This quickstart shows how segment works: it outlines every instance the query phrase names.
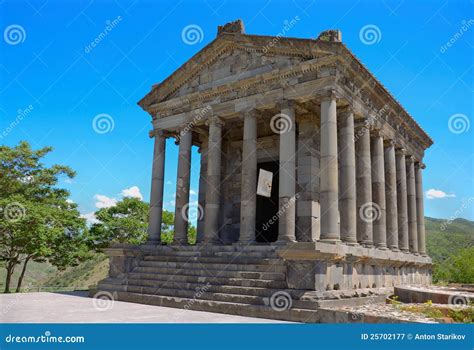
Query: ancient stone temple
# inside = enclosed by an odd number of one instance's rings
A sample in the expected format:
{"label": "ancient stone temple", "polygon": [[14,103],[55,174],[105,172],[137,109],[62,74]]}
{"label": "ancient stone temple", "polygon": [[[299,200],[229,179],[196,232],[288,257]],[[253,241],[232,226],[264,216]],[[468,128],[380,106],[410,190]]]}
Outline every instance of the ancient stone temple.
{"label": "ancient stone temple", "polygon": [[[385,295],[395,285],[431,283],[431,260],[426,254],[422,180],[424,150],[432,145],[432,140],[400,104],[342,42],[341,32],[333,30],[325,31],[316,39],[285,38],[245,34],[241,20],[220,27],[216,38],[166,79],[152,88],[138,104],[152,116],[154,146],[148,243],[141,246],[115,245],[109,249],[110,275],[97,286],[120,300],[168,306],[310,322],[331,321],[330,316],[316,311],[329,299],[362,300],[369,295]],[[161,245],[165,155],[165,140],[172,137],[179,146],[174,231],[174,244]],[[187,243],[191,158],[191,146],[197,146],[200,153],[199,206],[203,210],[197,223],[197,244]]]}

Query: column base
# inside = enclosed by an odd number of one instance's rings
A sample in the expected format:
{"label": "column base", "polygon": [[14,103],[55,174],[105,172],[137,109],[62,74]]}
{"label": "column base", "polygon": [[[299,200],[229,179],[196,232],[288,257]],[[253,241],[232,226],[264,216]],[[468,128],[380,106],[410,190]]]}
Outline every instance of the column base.
{"label": "column base", "polygon": [[249,245],[253,245],[258,242],[253,240],[249,240],[247,241],[239,241],[232,243],[232,245],[239,246]]}
{"label": "column base", "polygon": [[284,238],[280,239],[280,238],[276,241],[269,244],[278,244],[278,245],[290,243],[295,242],[297,242],[296,239],[292,239]]}
{"label": "column base", "polygon": [[394,252],[400,252],[400,249],[397,247],[390,247],[390,250]]}
{"label": "column base", "polygon": [[189,243],[188,243],[186,239],[186,241],[182,240],[175,240],[169,244],[173,246],[185,245],[189,245]]}
{"label": "column base", "polygon": [[142,245],[149,246],[155,246],[160,245],[163,243],[159,240],[148,240]]}
{"label": "column base", "polygon": [[380,250],[388,250],[387,246],[385,245],[377,245],[376,248]]}
{"label": "column base", "polygon": [[336,238],[323,238],[325,239],[320,239],[319,242],[334,244],[336,244],[342,242],[340,239]]}
{"label": "column base", "polygon": [[374,247],[374,245],[372,241],[363,241],[359,243],[361,244],[360,245],[364,246],[362,247],[370,248]]}

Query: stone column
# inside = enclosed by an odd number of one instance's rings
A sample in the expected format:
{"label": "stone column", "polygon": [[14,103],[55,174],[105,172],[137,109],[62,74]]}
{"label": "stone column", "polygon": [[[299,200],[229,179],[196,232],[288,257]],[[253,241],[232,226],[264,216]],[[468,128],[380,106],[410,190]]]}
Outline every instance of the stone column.
{"label": "stone column", "polygon": [[373,246],[373,230],[372,221],[366,217],[367,210],[371,211],[372,195],[371,164],[370,139],[370,126],[367,120],[366,124],[358,128],[356,132],[356,140],[355,144],[356,152],[356,188],[357,196],[356,200],[357,204],[357,238],[360,244],[367,246]]}
{"label": "stone column", "polygon": [[207,153],[207,173],[206,196],[205,219],[204,243],[210,243],[217,242],[219,238],[219,221],[220,199],[221,175],[221,156],[222,130],[223,122],[217,117],[210,117],[207,122],[209,126],[209,137]]}
{"label": "stone column", "polygon": [[154,149],[152,169],[152,175],[150,199],[149,221],[148,230],[148,240],[149,244],[158,244],[161,240],[161,230],[162,218],[163,200],[164,180],[165,158],[166,138],[164,135],[164,131],[160,130],[157,130],[150,132],[150,137],[154,137]]}
{"label": "stone column", "polygon": [[410,251],[414,254],[418,254],[417,222],[416,199],[416,192],[415,171],[414,166],[415,162],[415,158],[412,156],[407,156],[407,188],[408,220],[409,242]]}
{"label": "stone column", "polygon": [[417,222],[418,244],[418,250],[421,255],[426,256],[426,242],[425,233],[424,210],[424,199],[422,179],[422,170],[425,169],[425,165],[421,161],[415,165],[416,189],[416,202]]}
{"label": "stone column", "polygon": [[254,242],[255,238],[256,210],[257,169],[257,120],[255,111],[250,111],[245,113],[244,118],[243,143],[242,148],[241,179],[241,198],[240,221],[240,231],[239,242],[243,243]]}
{"label": "stone column", "polygon": [[386,249],[387,245],[386,232],[386,209],[385,186],[384,148],[383,145],[383,134],[381,130],[376,130],[373,135],[371,142],[372,186],[372,198],[373,206],[372,210],[373,214],[373,234],[375,246],[380,249]]}
{"label": "stone column", "polygon": [[204,235],[205,230],[204,211],[206,200],[206,194],[207,172],[207,153],[208,139],[203,138],[201,146],[198,152],[201,154],[200,169],[199,179],[198,202],[198,208],[197,229],[197,233],[196,242],[199,243],[203,241]]}
{"label": "stone column", "polygon": [[175,211],[174,228],[175,232],[174,239],[174,243],[181,244],[187,244],[188,216],[189,200],[190,178],[191,157],[192,137],[192,131],[184,128],[180,133],[177,141],[179,144],[177,183],[175,205]]}
{"label": "stone column", "polygon": [[356,197],[356,170],[355,153],[354,130],[354,116],[352,110],[348,109],[340,113],[339,139],[340,147],[339,151],[340,163],[340,177],[341,182],[340,203],[341,211],[340,215],[341,219],[341,239],[348,244],[357,244],[357,220]]}
{"label": "stone column", "polygon": [[399,251],[398,242],[398,222],[397,199],[397,186],[396,167],[395,148],[395,144],[393,140],[387,142],[385,149],[385,174],[386,196],[386,202],[387,244],[390,249],[394,251]]}
{"label": "stone column", "polygon": [[320,197],[321,211],[321,231],[320,240],[324,242],[336,242],[340,241],[339,219],[338,188],[338,173],[337,140],[337,126],[336,97],[332,92],[331,95],[323,99],[321,103],[321,128],[320,134],[321,138],[320,155],[321,162],[320,183],[321,199]]}
{"label": "stone column", "polygon": [[295,218],[296,198],[296,172],[295,168],[296,146],[296,132],[294,102],[285,100],[280,103],[281,113],[280,118],[282,118],[281,123],[283,126],[279,131],[280,135],[279,150],[279,165],[280,169],[279,178],[279,210],[280,214],[279,221],[279,230],[278,241],[283,242],[295,241],[295,226],[296,222]]}
{"label": "stone column", "polygon": [[396,157],[397,179],[397,204],[398,218],[399,240],[399,247],[402,251],[407,252],[409,251],[408,224],[407,192],[406,170],[405,149],[401,148],[396,150]]}

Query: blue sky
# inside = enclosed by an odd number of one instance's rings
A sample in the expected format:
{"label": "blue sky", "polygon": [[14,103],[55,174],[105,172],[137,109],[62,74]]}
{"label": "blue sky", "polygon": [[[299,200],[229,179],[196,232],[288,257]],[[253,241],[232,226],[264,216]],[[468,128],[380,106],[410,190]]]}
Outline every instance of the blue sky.
{"label": "blue sky", "polygon": [[[200,49],[215,38],[218,25],[240,18],[244,21],[247,34],[275,35],[281,32],[286,21],[298,18],[297,23],[284,36],[316,38],[322,30],[338,28],[342,31],[343,41],[392,93],[435,141],[435,145],[426,152],[424,182],[426,215],[443,218],[457,216],[474,220],[473,142],[473,65],[474,1],[256,1],[241,2],[233,1],[71,1],[44,0],[0,1],[0,28],[3,35],[0,42],[0,143],[12,146],[23,140],[29,141],[35,148],[50,145],[56,150],[47,158],[48,164],[57,163],[70,165],[78,174],[72,183],[64,181],[60,185],[71,190],[71,199],[77,203],[82,213],[90,213],[121,198],[122,194],[137,194],[137,188],[148,201],[151,174],[152,140],[147,136],[151,126],[149,116],[135,103],[150,90],[151,85],[163,80]],[[167,147],[165,200],[167,209],[172,209],[175,189],[177,146],[169,140]],[[106,114],[113,119],[113,128],[105,133],[95,132],[92,121],[98,114]],[[199,156],[194,149],[193,157],[191,201],[196,201],[198,188]],[[203,31],[196,42],[186,43],[182,38],[182,30],[189,25],[197,25]],[[105,29],[109,23],[109,31],[95,47],[88,47]],[[365,36],[363,28],[375,28],[375,37]]]}

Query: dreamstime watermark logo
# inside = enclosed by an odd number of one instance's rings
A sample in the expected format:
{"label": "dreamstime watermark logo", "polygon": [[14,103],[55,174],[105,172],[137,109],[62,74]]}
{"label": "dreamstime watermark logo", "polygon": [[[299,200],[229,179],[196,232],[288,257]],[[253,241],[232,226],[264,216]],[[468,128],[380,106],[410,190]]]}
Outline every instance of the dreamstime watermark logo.
{"label": "dreamstime watermark logo", "polygon": [[469,305],[469,300],[466,296],[460,295],[450,295],[448,299],[448,304],[455,305]]}
{"label": "dreamstime watermark logo", "polygon": [[387,114],[389,109],[388,105],[384,105],[375,115],[371,114],[365,119],[364,124],[362,127],[356,128],[353,139],[354,143],[367,133],[370,133],[370,131],[374,126],[379,119],[383,119],[384,115],[386,115]]}
{"label": "dreamstime watermark logo", "polygon": [[284,291],[278,291],[274,293],[273,293],[270,298],[264,298],[263,300],[265,304],[265,305],[269,306],[275,311],[280,312],[284,311],[289,310],[291,309],[293,300],[291,296],[288,292]]}
{"label": "dreamstime watermark logo", "polygon": [[16,24],[12,24],[5,28],[4,33],[4,39],[6,43],[12,45],[16,45],[20,44],[24,42],[26,38],[26,32],[24,28],[20,25]]}
{"label": "dreamstime watermark logo", "polygon": [[22,109],[18,109],[16,119],[10,123],[0,134],[0,139],[1,139],[8,136],[19,123],[30,114],[33,109],[34,109],[32,105],[27,106],[23,111]]}
{"label": "dreamstime watermark logo", "polygon": [[13,202],[8,204],[3,208],[3,215],[6,221],[11,222],[16,222],[22,220],[26,215],[26,209],[21,203],[17,202]]}
{"label": "dreamstime watermark logo", "polygon": [[181,33],[181,37],[183,42],[188,45],[194,45],[203,41],[204,37],[204,33],[201,27],[195,24],[191,24],[183,28],[182,32]]}
{"label": "dreamstime watermark logo", "polygon": [[281,216],[285,213],[287,209],[294,205],[297,200],[299,197],[299,193],[297,193],[297,194],[285,203],[283,205],[277,212],[277,213],[270,218],[267,222],[263,224],[262,228],[265,232],[266,231],[274,224],[278,221]]}
{"label": "dreamstime watermark logo", "polygon": [[457,210],[455,212],[449,219],[442,223],[440,227],[441,231],[445,231],[448,227],[455,219],[460,217],[465,210],[466,209],[471,206],[474,201],[474,197],[471,197],[466,200],[463,200],[460,208]]}
{"label": "dreamstime watermark logo", "polygon": [[373,45],[378,43],[381,41],[382,35],[381,31],[379,27],[373,24],[363,26],[360,30],[359,35],[361,42],[367,45]]}
{"label": "dreamstime watermark logo", "polygon": [[192,121],[186,124],[181,130],[176,137],[176,142],[180,140],[181,136],[185,134],[193,129],[195,125],[202,121],[206,116],[212,109],[210,105],[207,105],[207,106],[201,109],[198,113],[194,114]]}
{"label": "dreamstime watermark logo", "polygon": [[92,299],[94,309],[98,311],[106,311],[112,309],[114,305],[114,303],[117,298],[117,294],[116,292],[112,293],[107,291],[98,291],[93,297],[93,301]]}
{"label": "dreamstime watermark logo", "polygon": [[109,114],[102,113],[97,115],[93,118],[92,125],[94,131],[99,134],[103,134],[108,133],[113,131],[115,125],[114,120]]}
{"label": "dreamstime watermark logo", "polygon": [[444,54],[450,48],[467,32],[469,31],[472,25],[474,25],[474,19],[468,19],[470,20],[465,20],[461,21],[461,26],[460,30],[455,33],[445,44],[440,47],[440,52]]}
{"label": "dreamstime watermark logo", "polygon": [[293,125],[291,118],[288,115],[281,113],[272,117],[270,121],[270,127],[273,132],[277,134],[282,134],[287,132],[290,131]]}
{"label": "dreamstime watermark logo", "polygon": [[5,337],[5,342],[8,343],[45,343],[49,344],[54,343],[85,343],[85,336],[58,336],[52,335],[51,331],[45,331],[44,333],[38,336],[30,335],[24,335],[18,336],[10,334]]}
{"label": "dreamstime watermark logo", "polygon": [[282,23],[284,24],[282,30],[267,43],[263,48],[263,53],[266,53],[281,40],[281,38],[285,36],[297,23],[300,19],[299,16],[296,16],[290,20],[286,20]]}
{"label": "dreamstime watermark logo", "polygon": [[359,216],[363,221],[368,223],[372,223],[379,219],[380,219],[381,214],[381,210],[380,206],[376,203],[372,202],[367,202],[362,205],[359,209]]}
{"label": "dreamstime watermark logo", "polygon": [[201,299],[207,291],[211,288],[211,285],[208,281],[205,285],[198,287],[195,288],[195,292],[193,298],[194,299],[189,300],[184,307],[184,309],[188,310],[193,306],[197,299]]}
{"label": "dreamstime watermark logo", "polygon": [[93,41],[84,48],[84,53],[89,53],[102,42],[109,33],[122,21],[122,17],[118,15],[115,19],[111,20],[107,20],[105,23],[106,25],[103,31],[99,33]]}
{"label": "dreamstime watermark logo", "polygon": [[448,121],[448,127],[451,132],[455,134],[460,134],[469,131],[470,127],[470,121],[468,117],[466,115],[458,113],[451,116]]}
{"label": "dreamstime watermark logo", "polygon": [[195,220],[199,221],[203,219],[204,215],[204,211],[202,207],[199,203],[193,202],[195,203],[186,203],[183,207],[181,211],[181,214],[184,220],[190,222],[188,221],[194,222]]}

